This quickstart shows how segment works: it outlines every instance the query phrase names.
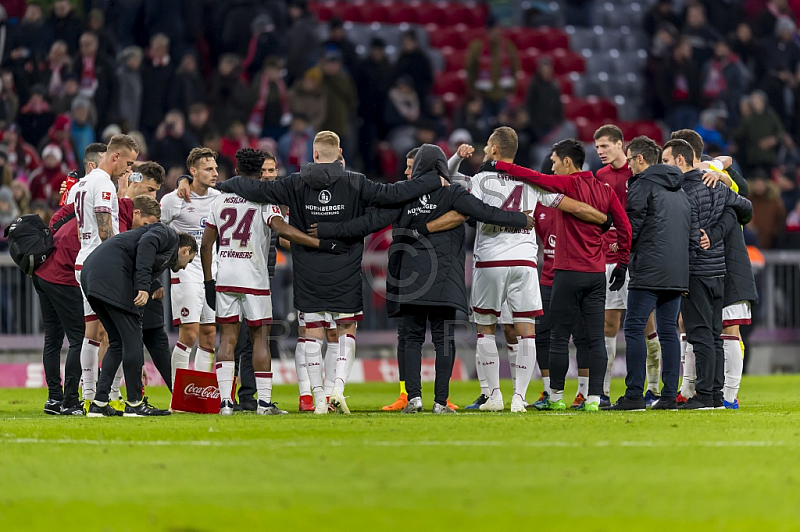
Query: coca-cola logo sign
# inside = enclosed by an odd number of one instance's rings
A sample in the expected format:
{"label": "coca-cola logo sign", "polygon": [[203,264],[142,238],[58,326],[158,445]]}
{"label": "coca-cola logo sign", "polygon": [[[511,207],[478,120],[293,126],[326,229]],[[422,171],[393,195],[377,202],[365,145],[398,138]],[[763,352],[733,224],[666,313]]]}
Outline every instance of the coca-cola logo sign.
{"label": "coca-cola logo sign", "polygon": [[184,390],[184,395],[207,399],[219,399],[220,397],[219,389],[214,386],[209,386],[201,387],[197,386],[193,383],[189,383]]}

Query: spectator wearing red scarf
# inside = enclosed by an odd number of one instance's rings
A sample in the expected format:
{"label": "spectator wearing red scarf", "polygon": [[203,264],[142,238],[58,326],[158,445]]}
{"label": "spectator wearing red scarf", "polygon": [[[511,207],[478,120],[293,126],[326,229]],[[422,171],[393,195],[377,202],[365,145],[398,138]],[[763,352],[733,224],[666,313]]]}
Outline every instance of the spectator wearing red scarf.
{"label": "spectator wearing red scarf", "polygon": [[59,147],[61,151],[63,161],[69,169],[78,169],[78,160],[73,142],[71,136],[71,120],[68,114],[64,113],[57,116],[53,124],[49,129],[46,136],[38,146],[43,153],[44,148],[49,145],[55,145]]}

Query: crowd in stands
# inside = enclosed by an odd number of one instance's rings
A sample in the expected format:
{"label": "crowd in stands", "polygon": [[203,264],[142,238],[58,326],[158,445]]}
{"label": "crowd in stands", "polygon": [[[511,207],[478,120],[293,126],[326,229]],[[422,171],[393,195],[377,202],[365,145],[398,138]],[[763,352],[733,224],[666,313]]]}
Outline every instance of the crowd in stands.
{"label": "crowd in stands", "polygon": [[[4,0],[5,25],[0,76],[0,228],[20,213],[39,212],[46,220],[58,203],[58,186],[70,170],[79,168],[84,146],[122,132],[133,134],[143,148],[139,159],[157,161],[168,170],[167,192],[184,171],[189,149],[202,144],[219,152],[220,180],[233,174],[235,150],[249,145],[276,153],[283,173],[293,172],[312,157],[311,141],[318,130],[334,130],[340,135],[347,165],[375,179],[391,181],[401,177],[405,151],[425,142],[440,144],[449,155],[462,142],[476,145],[476,157],[461,168],[468,173],[480,166],[482,144],[495,126],[509,125],[520,135],[519,164],[547,166],[534,149],[576,134],[565,74],[589,61],[567,48],[565,32],[555,34],[557,51],[532,58],[520,44],[525,39],[493,18],[491,2],[430,4],[443,31],[431,31],[431,24],[405,25],[396,43],[375,35],[364,45],[355,45],[348,30],[352,14],[328,2],[245,0],[127,0],[42,1]],[[750,198],[754,203],[753,241],[763,248],[792,246],[791,233],[800,234],[800,158],[796,141],[800,132],[800,38],[797,31],[800,0],[659,0],[642,15],[650,43],[641,110],[669,130],[692,127],[702,134],[709,153],[733,154],[751,183]],[[590,27],[599,0],[563,0],[561,23]],[[429,48],[454,40],[464,45],[439,47],[449,67],[455,62],[458,72],[435,65]],[[370,4],[386,10],[386,20],[411,8],[398,1]]]}

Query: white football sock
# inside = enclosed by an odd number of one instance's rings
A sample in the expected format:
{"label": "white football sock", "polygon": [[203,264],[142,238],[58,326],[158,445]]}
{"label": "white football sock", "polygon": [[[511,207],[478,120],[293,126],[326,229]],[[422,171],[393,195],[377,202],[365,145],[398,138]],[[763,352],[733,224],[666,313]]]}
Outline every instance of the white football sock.
{"label": "white football sock", "polygon": [[524,401],[536,361],[536,353],[535,336],[519,338],[518,351],[516,355],[516,377],[514,380],[514,391],[515,395],[519,395]]}
{"label": "white football sock", "polygon": [[543,383],[543,391],[547,392],[549,394],[553,393],[552,392],[550,388],[550,378],[549,376],[547,377],[542,377]]}
{"label": "white football sock", "polygon": [[489,391],[488,397],[493,396],[496,392],[500,393],[499,384],[500,379],[499,374],[499,356],[497,346],[495,342],[495,335],[479,335],[477,341],[477,350],[487,383],[487,388]]}
{"label": "white football sock", "polygon": [[475,355],[476,361],[476,371],[480,386],[481,394],[487,397],[490,394],[484,371],[478,352],[477,354],[477,350]]}
{"label": "white football sock", "polygon": [[322,369],[322,341],[317,339],[310,338],[306,338],[305,347],[306,366],[312,391],[316,402],[325,400],[323,384]]}
{"label": "white football sock", "polygon": [[603,385],[604,395],[610,396],[610,383],[612,375],[612,370],[617,349],[617,336],[612,337],[605,337],[605,344],[608,361]]}
{"label": "white football sock", "polygon": [[235,365],[235,361],[224,361],[216,363],[215,368],[220,394],[220,400],[231,400],[234,377]]}
{"label": "white football sock", "polygon": [[682,366],[685,360],[685,355],[688,343],[686,339],[686,334],[681,332],[680,337],[681,361]]}
{"label": "white football sock", "polygon": [[355,351],[355,336],[348,334],[343,334],[339,339],[339,352],[336,361],[334,376],[334,386],[332,395],[343,395],[348,374],[349,364],[349,358],[354,357]]}
{"label": "white football sock", "polygon": [[194,369],[200,371],[206,372],[210,372],[214,364],[215,356],[214,351],[208,351],[198,346],[195,356]]}
{"label": "white football sock", "polygon": [[517,362],[518,356],[520,349],[519,343],[515,344],[507,344],[507,350],[510,369],[511,374],[512,384],[516,391],[517,366]]}
{"label": "white football sock", "polygon": [[738,337],[727,335],[722,335],[725,360],[725,378],[723,392],[725,402],[733,403],[736,400],[743,372],[743,355],[741,343]]}
{"label": "white football sock", "polygon": [[188,369],[190,356],[188,347],[178,341],[174,349],[173,349],[171,361],[172,371],[172,381],[175,382],[175,377],[176,369]]}
{"label": "white football sock", "polygon": [[334,385],[336,361],[339,354],[339,344],[338,341],[334,343],[328,343],[326,349],[324,357],[324,388],[326,396],[330,396],[333,391]]}
{"label": "white football sock", "polygon": [[582,394],[585,399],[588,393],[588,389],[589,377],[584,377],[578,376],[578,389],[576,393],[576,398],[578,394]]}
{"label": "white football sock", "polygon": [[123,376],[123,369],[122,364],[120,364],[112,382],[112,383],[109,395],[109,401],[117,401],[121,399],[121,395],[120,391],[121,383]]}
{"label": "white football sock", "polygon": [[646,367],[647,389],[659,396],[661,349],[657,333],[653,332],[646,340],[647,355],[646,356]]}
{"label": "white football sock", "polygon": [[352,347],[348,354],[347,359],[347,363],[346,380],[349,380],[351,374],[355,363],[356,357],[355,352],[356,354],[356,349],[355,338],[351,336],[352,342]]}
{"label": "white football sock", "polygon": [[555,402],[559,401],[563,399],[563,390],[551,390],[549,399],[551,402]]}
{"label": "white football sock", "polygon": [[694,350],[692,344],[688,343],[685,353],[685,360],[683,368],[683,379],[680,392],[682,396],[688,399],[695,395],[695,390],[696,370]]}
{"label": "white football sock", "polygon": [[596,395],[590,395],[586,397],[586,402],[589,403],[599,404],[600,402],[600,397]]}
{"label": "white football sock", "polygon": [[255,372],[255,378],[258,398],[259,402],[271,403],[271,396],[273,380],[273,372]]}
{"label": "white football sock", "polygon": [[100,343],[89,339],[84,339],[82,345],[80,356],[80,361],[82,370],[83,390],[83,400],[92,400],[95,398],[98,375],[98,363]]}
{"label": "white football sock", "polygon": [[295,366],[296,370],[299,393],[300,396],[307,395],[311,395],[311,390],[309,378],[306,366],[305,347],[306,338],[300,337],[298,340],[295,351]]}

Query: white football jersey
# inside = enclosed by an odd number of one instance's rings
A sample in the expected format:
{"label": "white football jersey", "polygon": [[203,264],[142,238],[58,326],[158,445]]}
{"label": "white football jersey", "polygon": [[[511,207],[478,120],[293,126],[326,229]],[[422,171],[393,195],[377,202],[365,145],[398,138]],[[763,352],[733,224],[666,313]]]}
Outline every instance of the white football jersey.
{"label": "white football jersey", "polygon": [[[179,197],[175,191],[165,195],[161,201],[161,222],[179,232],[184,232],[193,236],[197,240],[198,250],[201,245],[204,231],[211,207],[215,199],[219,197],[221,193],[212,187],[205,196],[200,196],[192,192],[190,204]],[[183,270],[171,273],[172,279],[178,279],[183,283],[203,283],[204,279],[200,260],[194,260]]]}
{"label": "white football jersey", "polygon": [[74,203],[76,216],[78,224],[78,232],[81,248],[76,258],[76,267],[81,267],[90,253],[102,243],[97,224],[96,213],[110,213],[114,235],[119,233],[119,207],[115,187],[109,174],[98,168],[93,170],[71,188],[68,198],[67,203]]}
{"label": "white football jersey", "polygon": [[251,203],[235,194],[227,193],[217,197],[209,213],[208,225],[216,228],[218,232],[218,243],[216,285],[218,292],[234,292],[261,295],[269,295],[269,275],[267,267],[271,234],[270,224],[273,218],[284,218],[279,206]]}
{"label": "white football jersey", "polygon": [[[488,205],[514,212],[533,211],[538,203],[548,207],[556,207],[560,202],[563,195],[546,192],[539,188],[516,180],[502,173],[482,172],[470,178],[470,193]],[[495,266],[504,266],[523,265],[520,261],[536,263],[538,249],[535,231],[522,228],[505,227],[477,222],[474,258],[476,267],[480,267],[479,263],[496,262]],[[509,261],[516,261],[509,264],[503,264]]]}

